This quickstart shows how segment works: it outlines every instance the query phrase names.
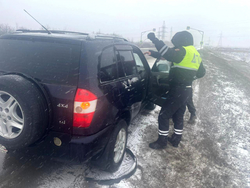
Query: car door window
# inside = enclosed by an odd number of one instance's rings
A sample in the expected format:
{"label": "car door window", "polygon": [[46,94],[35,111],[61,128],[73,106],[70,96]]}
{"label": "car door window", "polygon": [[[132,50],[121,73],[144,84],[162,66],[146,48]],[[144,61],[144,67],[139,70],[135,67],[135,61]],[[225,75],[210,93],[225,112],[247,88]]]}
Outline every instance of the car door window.
{"label": "car door window", "polygon": [[142,62],[142,61],[137,53],[133,53],[136,65],[138,72],[140,73],[145,71],[145,68]]}
{"label": "car door window", "polygon": [[122,78],[125,77],[125,74],[121,59],[118,51],[115,51],[117,62],[117,64],[118,68],[117,66],[118,70],[118,78]]}
{"label": "car door window", "polygon": [[119,57],[122,64],[125,75],[126,76],[128,76],[133,75],[137,73],[136,68],[135,60],[134,59],[131,51],[119,51]]}
{"label": "car door window", "polygon": [[109,81],[113,80],[117,78],[117,67],[115,57],[114,51],[113,47],[109,47],[105,49],[104,49],[100,57],[100,66],[99,75],[100,79],[102,82]]}

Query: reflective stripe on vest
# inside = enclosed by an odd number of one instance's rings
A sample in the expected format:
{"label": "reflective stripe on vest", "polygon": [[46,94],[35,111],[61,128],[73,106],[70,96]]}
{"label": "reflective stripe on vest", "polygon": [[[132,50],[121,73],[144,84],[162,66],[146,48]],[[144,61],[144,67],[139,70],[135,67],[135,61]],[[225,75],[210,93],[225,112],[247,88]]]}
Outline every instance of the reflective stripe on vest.
{"label": "reflective stripe on vest", "polygon": [[202,61],[202,60],[199,53],[195,48],[194,46],[188,46],[184,47],[184,46],[182,47],[186,50],[186,54],[182,61],[179,63],[173,63],[173,66],[170,68],[181,68],[191,70],[195,70],[196,72],[199,68],[200,64]]}

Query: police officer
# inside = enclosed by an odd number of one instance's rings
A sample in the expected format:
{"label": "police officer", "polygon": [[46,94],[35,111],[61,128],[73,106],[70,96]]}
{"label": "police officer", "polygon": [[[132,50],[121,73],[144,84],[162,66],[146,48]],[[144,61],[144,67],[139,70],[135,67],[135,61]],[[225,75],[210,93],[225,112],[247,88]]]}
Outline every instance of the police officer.
{"label": "police officer", "polygon": [[[162,149],[166,148],[167,144],[167,139],[174,147],[178,147],[179,143],[180,143],[183,131],[183,117],[186,109],[186,105],[187,101],[192,95],[192,82],[196,76],[204,75],[205,72],[200,55],[194,47],[193,44],[193,38],[191,34],[187,31],[183,31],[175,34],[171,41],[175,48],[170,48],[161,41],[155,37],[155,33],[149,33],[148,38],[154,43],[156,48],[159,52],[149,51],[149,55],[160,56],[173,63],[172,64],[169,75],[169,81],[170,89],[167,95],[165,103],[163,104],[158,118],[159,128],[158,133],[158,137],[157,141],[149,144],[149,147],[153,149]],[[169,119],[172,118],[174,123],[174,132],[172,136],[168,139],[169,127]]]}
{"label": "police officer", "polygon": [[[190,114],[190,117],[188,121],[189,124],[193,124],[195,123],[197,118],[196,113],[196,109],[193,102],[193,90],[192,93],[190,97],[189,97],[187,101],[187,105],[186,105]],[[147,54],[153,57],[158,59],[162,58],[159,52],[157,52],[150,50],[149,52],[145,52],[144,55]],[[199,78],[203,77],[205,74],[205,68],[202,74]],[[196,79],[199,77],[195,76],[195,80]]]}

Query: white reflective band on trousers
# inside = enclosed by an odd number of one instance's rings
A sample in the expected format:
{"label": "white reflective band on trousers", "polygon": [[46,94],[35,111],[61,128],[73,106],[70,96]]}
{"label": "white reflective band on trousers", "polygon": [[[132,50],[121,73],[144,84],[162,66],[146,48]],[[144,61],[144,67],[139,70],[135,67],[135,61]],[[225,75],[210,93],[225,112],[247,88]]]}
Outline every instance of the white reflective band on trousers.
{"label": "white reflective band on trousers", "polygon": [[164,131],[158,130],[159,135],[166,136],[168,136],[169,131]]}
{"label": "white reflective band on trousers", "polygon": [[180,135],[182,135],[183,130],[179,129],[174,129],[175,134]]}

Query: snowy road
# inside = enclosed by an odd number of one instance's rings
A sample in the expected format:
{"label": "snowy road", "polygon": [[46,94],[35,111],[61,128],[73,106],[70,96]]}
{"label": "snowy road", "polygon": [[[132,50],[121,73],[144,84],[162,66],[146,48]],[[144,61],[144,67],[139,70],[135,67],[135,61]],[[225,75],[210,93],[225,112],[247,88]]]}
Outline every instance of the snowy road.
{"label": "snowy road", "polygon": [[100,187],[127,188],[157,188],[168,187],[172,188],[209,187],[232,187],[243,188],[250,187],[250,99],[248,96],[250,92],[250,67],[249,63],[242,61],[238,61],[219,53],[209,50],[203,50],[201,53],[207,72],[206,77],[194,82],[194,101],[197,107],[198,122],[194,125],[189,125],[186,122],[190,114],[186,113],[183,139],[179,148],[174,148],[169,145],[166,150],[159,151],[151,150],[147,145],[157,138],[157,117],[160,109],[158,106],[153,112],[148,112],[144,111],[134,120],[129,128],[129,135],[128,146],[134,153],[137,157],[138,163],[138,168],[135,174],[128,179],[123,180],[119,183],[111,186],[102,186],[92,182],[86,182],[84,176],[87,165],[72,164],[64,163],[37,156],[32,156],[27,158],[23,156],[10,156],[0,152],[0,187],[50,188],[51,187],[62,188],[66,187],[75,188],[85,187],[96,188]]}

